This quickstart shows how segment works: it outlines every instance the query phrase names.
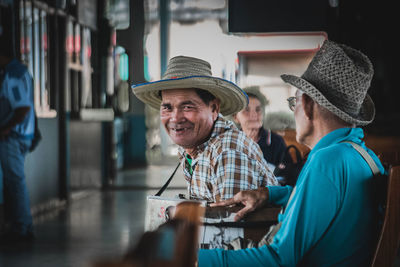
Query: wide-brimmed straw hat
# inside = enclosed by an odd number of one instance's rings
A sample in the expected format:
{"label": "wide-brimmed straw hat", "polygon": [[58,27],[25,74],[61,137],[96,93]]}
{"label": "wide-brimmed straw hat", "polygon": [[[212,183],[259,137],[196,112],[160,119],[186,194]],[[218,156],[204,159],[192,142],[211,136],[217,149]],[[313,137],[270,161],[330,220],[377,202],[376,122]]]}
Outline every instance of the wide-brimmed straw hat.
{"label": "wide-brimmed straw hat", "polygon": [[170,59],[167,69],[161,80],[157,81],[133,85],[132,84],[133,93],[143,102],[157,109],[160,109],[161,97],[158,91],[172,89],[184,89],[189,88],[202,89],[208,91],[220,100],[220,112],[224,115],[229,115],[237,112],[244,108],[248,103],[248,98],[245,92],[240,87],[229,81],[212,76],[210,64],[206,61],[196,58],[184,56],[178,56]]}
{"label": "wide-brimmed straw hat", "polygon": [[304,74],[300,77],[285,74],[280,76],[284,81],[296,87],[308,95],[320,105],[333,113],[346,122],[362,126],[371,123],[375,116],[375,109],[374,104],[371,98],[367,93],[374,73],[372,64],[366,55],[357,50],[342,44],[338,44],[332,41],[326,40],[313,58]]}

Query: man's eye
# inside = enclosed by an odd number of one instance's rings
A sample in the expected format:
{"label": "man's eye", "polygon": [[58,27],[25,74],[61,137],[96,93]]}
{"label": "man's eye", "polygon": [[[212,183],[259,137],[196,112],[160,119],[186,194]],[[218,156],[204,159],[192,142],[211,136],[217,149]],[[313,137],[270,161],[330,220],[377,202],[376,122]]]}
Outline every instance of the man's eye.
{"label": "man's eye", "polygon": [[191,110],[195,107],[191,106],[183,106],[183,109],[186,110]]}
{"label": "man's eye", "polygon": [[161,110],[164,111],[170,111],[171,109],[171,107],[167,106],[161,106]]}

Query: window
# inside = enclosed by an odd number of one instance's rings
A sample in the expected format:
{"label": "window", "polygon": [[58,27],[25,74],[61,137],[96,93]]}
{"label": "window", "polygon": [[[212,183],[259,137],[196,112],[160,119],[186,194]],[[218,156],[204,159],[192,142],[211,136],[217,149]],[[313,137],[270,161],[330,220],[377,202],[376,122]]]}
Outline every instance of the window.
{"label": "window", "polygon": [[56,111],[50,108],[50,96],[51,92],[50,87],[49,64],[48,49],[47,15],[46,11],[37,7],[30,1],[20,1],[20,48],[21,60],[27,65],[29,70],[33,77],[34,85],[34,98],[35,110],[38,117],[56,117]]}
{"label": "window", "polygon": [[91,61],[91,33],[90,29],[75,22],[70,19],[67,23],[67,36],[66,41],[67,63],[69,71],[69,82],[68,107],[72,112],[76,114],[83,108],[93,108],[92,85],[92,73],[93,71]]}

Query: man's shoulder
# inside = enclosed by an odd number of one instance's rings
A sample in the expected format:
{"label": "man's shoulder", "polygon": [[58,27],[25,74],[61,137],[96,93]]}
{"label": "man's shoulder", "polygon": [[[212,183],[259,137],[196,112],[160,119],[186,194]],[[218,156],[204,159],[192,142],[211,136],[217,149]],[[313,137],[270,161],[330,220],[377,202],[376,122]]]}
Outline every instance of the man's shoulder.
{"label": "man's shoulder", "polygon": [[19,79],[20,78],[24,75],[28,73],[28,70],[26,66],[19,61],[15,59],[9,63],[5,69],[6,73],[8,74],[9,78],[15,78]]}
{"label": "man's shoulder", "polygon": [[317,169],[323,172],[329,169],[335,169],[340,172],[344,168],[352,167],[353,166],[357,166],[364,161],[362,157],[360,157],[359,153],[348,144],[342,143],[335,143],[319,150],[312,154],[310,158],[310,163]]}
{"label": "man's shoulder", "polygon": [[330,145],[323,148],[319,149],[313,153],[313,160],[317,161],[324,161],[330,159],[333,161],[336,161],[341,158],[348,157],[349,148],[347,148],[344,144],[340,143],[335,143]]}
{"label": "man's shoulder", "polygon": [[209,149],[221,153],[224,151],[235,151],[239,153],[243,153],[250,157],[258,156],[262,156],[262,153],[257,143],[256,143],[243,132],[236,128],[230,128],[225,131],[220,133],[211,140],[210,139]]}
{"label": "man's shoulder", "polygon": [[238,129],[233,127],[231,128],[225,128],[225,130],[220,132],[210,140],[213,144],[219,144],[222,146],[229,146],[233,144],[239,145],[245,143],[250,143],[252,140],[248,137],[245,134],[245,133]]}

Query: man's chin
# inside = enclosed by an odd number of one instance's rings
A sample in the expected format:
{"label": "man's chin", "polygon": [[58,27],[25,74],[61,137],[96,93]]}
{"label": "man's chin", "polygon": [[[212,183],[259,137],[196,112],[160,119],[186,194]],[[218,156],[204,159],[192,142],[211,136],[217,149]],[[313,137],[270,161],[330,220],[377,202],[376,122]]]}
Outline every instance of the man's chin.
{"label": "man's chin", "polygon": [[185,140],[178,138],[171,138],[175,144],[185,149],[187,148],[191,148],[192,147],[192,143],[186,140]]}

